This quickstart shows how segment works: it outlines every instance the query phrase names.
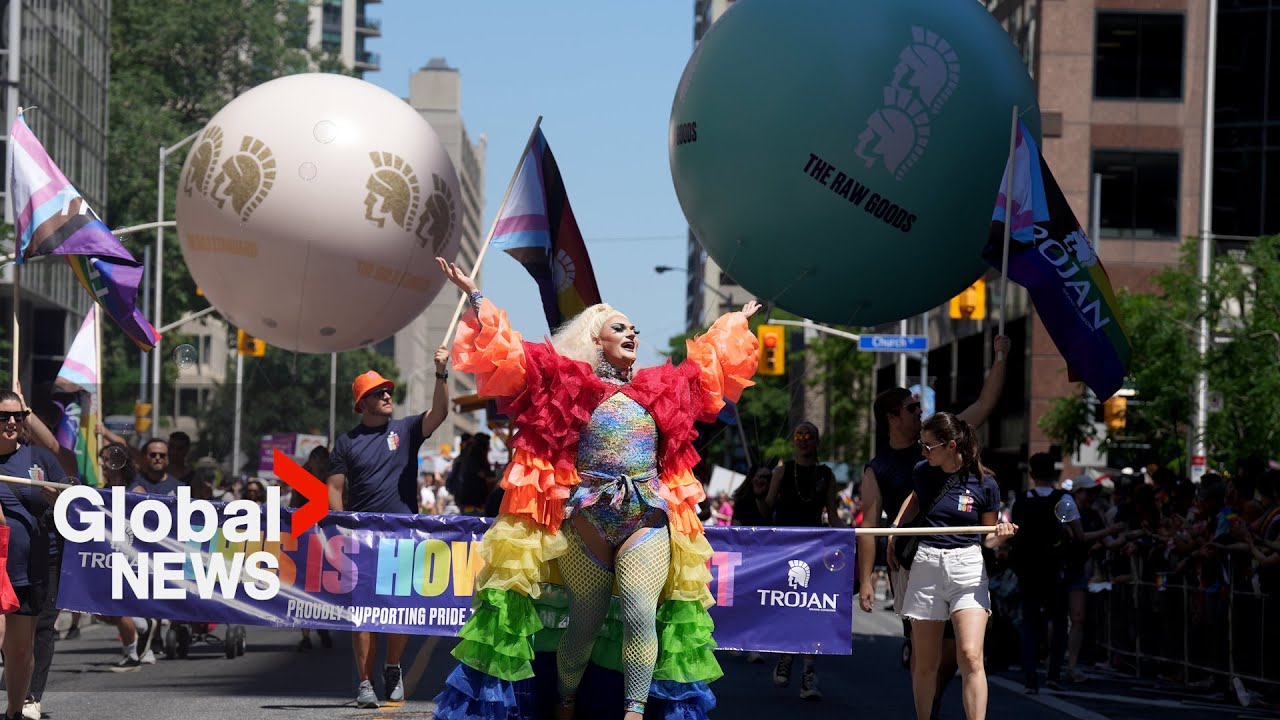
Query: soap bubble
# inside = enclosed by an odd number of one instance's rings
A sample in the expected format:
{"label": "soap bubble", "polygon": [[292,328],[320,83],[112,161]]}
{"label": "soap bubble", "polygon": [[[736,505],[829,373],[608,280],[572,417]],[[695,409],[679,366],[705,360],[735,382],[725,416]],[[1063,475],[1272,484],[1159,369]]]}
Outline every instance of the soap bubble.
{"label": "soap bubble", "polygon": [[1079,519],[1079,514],[1077,509],[1069,495],[1064,495],[1055,506],[1055,514],[1061,523],[1068,523]]}
{"label": "soap bubble", "polygon": [[129,461],[129,452],[125,447],[118,445],[112,445],[103,450],[103,463],[108,470],[119,470],[125,467]]}
{"label": "soap bubble", "polygon": [[180,344],[174,350],[173,355],[173,359],[176,365],[181,369],[187,369],[195,366],[198,359],[198,355],[196,350],[191,344]]}
{"label": "soap bubble", "polygon": [[824,554],[823,562],[827,569],[831,571],[838,571],[843,569],[847,563],[846,553],[842,549],[836,548],[828,551]]}

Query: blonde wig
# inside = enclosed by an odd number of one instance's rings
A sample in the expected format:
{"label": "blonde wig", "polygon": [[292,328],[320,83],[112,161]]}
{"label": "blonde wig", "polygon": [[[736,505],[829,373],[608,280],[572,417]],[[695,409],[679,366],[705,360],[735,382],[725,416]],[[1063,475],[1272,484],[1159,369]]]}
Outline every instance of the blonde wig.
{"label": "blonde wig", "polygon": [[626,316],[608,304],[601,303],[589,307],[560,327],[552,337],[552,344],[558,353],[565,357],[587,363],[594,369],[598,364],[600,357],[595,341],[598,337],[606,321],[611,317],[618,315]]}

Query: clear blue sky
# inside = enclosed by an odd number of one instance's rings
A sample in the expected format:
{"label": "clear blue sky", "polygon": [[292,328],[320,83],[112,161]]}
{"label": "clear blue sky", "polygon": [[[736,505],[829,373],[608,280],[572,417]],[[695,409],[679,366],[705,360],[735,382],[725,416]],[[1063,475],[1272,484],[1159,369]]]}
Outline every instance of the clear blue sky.
{"label": "clear blue sky", "polygon": [[[485,231],[491,222],[537,115],[544,116],[542,127],[557,160],[591,257],[603,298],[627,314],[641,331],[640,365],[657,364],[669,338],[684,331],[685,273],[654,274],[656,264],[685,266],[686,225],[672,186],[667,149],[668,119],[676,85],[692,48],[693,0],[651,0],[644,2],[558,2],[394,0],[368,6],[368,16],[382,19],[382,37],[369,39],[365,48],[381,55],[381,72],[366,74],[365,79],[401,96],[407,96],[409,75],[433,57],[442,56],[462,74],[462,116],[472,139],[487,134]],[[491,253],[484,262],[482,290],[509,312],[514,326],[534,341],[548,333],[533,279],[506,253]]]}

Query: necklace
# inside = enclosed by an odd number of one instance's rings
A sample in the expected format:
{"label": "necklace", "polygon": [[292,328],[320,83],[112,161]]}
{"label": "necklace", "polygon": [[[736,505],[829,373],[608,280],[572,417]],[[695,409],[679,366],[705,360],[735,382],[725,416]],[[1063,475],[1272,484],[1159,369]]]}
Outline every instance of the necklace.
{"label": "necklace", "polygon": [[816,473],[816,466],[810,466],[815,468],[814,485],[811,492],[808,496],[801,492],[799,482],[799,469],[801,466],[797,463],[792,463],[792,479],[793,487],[798,498],[804,503],[809,503],[813,501],[818,485]]}
{"label": "necklace", "polygon": [[624,369],[618,368],[606,360],[602,357],[595,367],[595,374],[601,379],[614,384],[624,384],[629,382],[631,373],[630,368]]}

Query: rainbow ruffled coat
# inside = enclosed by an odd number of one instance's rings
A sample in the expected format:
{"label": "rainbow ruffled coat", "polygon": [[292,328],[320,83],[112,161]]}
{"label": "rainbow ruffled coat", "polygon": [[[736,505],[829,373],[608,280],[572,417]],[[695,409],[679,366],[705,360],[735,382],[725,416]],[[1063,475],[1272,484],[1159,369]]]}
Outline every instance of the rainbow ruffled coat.
{"label": "rainbow ruffled coat", "polygon": [[[704,489],[692,471],[699,459],[693,448],[695,420],[713,421],[727,399],[737,401],[757,367],[757,343],[742,312],[724,315],[702,336],[687,342],[687,361],[640,370],[631,382],[620,387],[597,378],[588,364],[561,356],[548,344],[525,343],[510,327],[505,314],[486,300],[477,315],[468,313],[453,347],[454,368],[475,374],[480,395],[503,398],[503,407],[517,431],[512,443],[513,457],[502,481],[505,492],[499,516],[483,538],[479,552],[485,564],[477,579],[472,615],[460,631],[461,641],[452,654],[460,661],[437,700],[436,718],[505,718],[516,706],[516,682],[532,678],[534,652],[555,652],[568,614],[568,597],[560,583],[557,560],[568,548],[561,528],[567,499],[580,481],[576,468],[578,437],[596,407],[615,392],[623,392],[647,410],[658,426],[661,495],[667,501],[672,543],[670,569],[657,614],[659,645],[651,696],[662,700],[665,718],[702,719],[715,702],[707,684],[723,675],[713,653],[709,560],[712,554],[697,513]],[[593,650],[592,663],[621,672],[622,627],[616,599]]]}

